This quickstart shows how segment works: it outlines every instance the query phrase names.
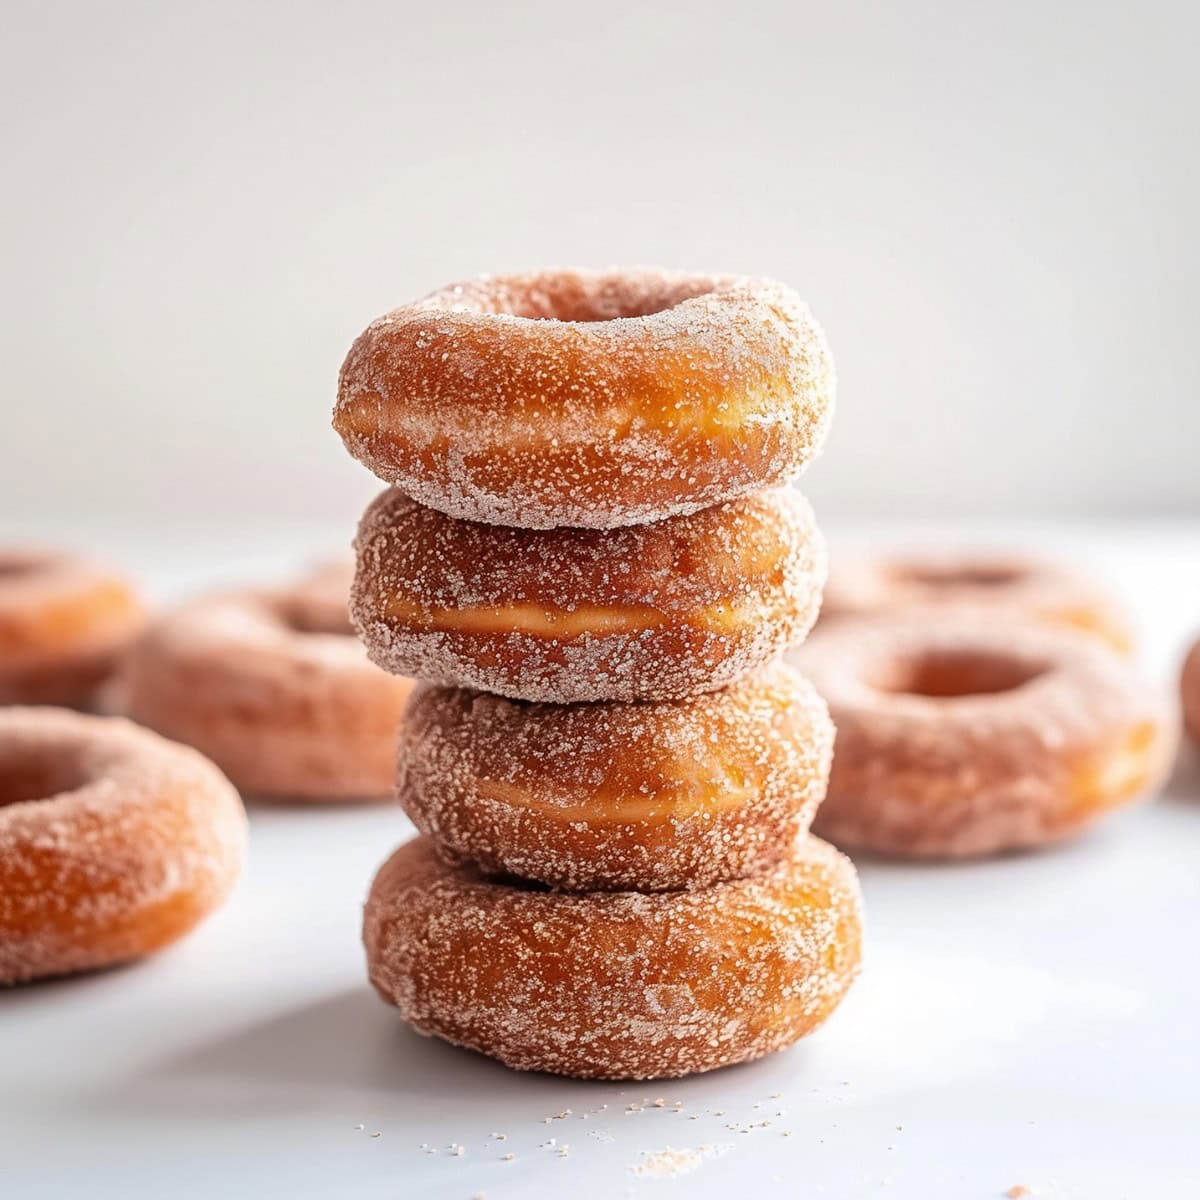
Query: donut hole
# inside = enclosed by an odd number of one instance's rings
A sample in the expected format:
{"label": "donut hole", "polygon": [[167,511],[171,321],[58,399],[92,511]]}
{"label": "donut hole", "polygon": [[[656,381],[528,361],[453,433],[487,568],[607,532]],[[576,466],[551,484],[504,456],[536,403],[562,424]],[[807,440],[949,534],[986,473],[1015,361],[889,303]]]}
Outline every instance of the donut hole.
{"label": "donut hole", "polygon": [[41,564],[33,558],[10,557],[0,559],[0,581],[15,581],[29,576],[35,573]]}
{"label": "donut hole", "polygon": [[927,652],[895,658],[877,667],[866,679],[870,686],[885,693],[912,695],[936,699],[945,699],[1010,692],[1024,686],[1045,673],[1046,665],[998,653],[979,651],[948,650]]}
{"label": "donut hole", "polygon": [[352,636],[354,632],[349,618],[348,607],[340,605],[331,599],[289,597],[281,598],[274,607],[274,615],[289,632],[305,635],[324,635]]}
{"label": "donut hole", "polygon": [[564,274],[540,277],[526,284],[507,288],[502,303],[497,303],[497,311],[528,319],[580,323],[599,323],[613,320],[644,317],[666,311],[685,301],[711,292],[714,287],[713,279],[698,277],[671,280],[650,276],[615,275],[590,277]]}
{"label": "donut hole", "polygon": [[78,764],[67,760],[67,756],[60,754],[10,752],[0,758],[0,807],[31,801],[48,800],[62,793],[75,790],[86,782],[83,771]]}
{"label": "donut hole", "polygon": [[968,565],[904,564],[895,566],[890,573],[895,581],[940,590],[975,588],[984,589],[1010,586],[1023,580],[1027,573],[1021,567],[1000,563],[976,563]]}

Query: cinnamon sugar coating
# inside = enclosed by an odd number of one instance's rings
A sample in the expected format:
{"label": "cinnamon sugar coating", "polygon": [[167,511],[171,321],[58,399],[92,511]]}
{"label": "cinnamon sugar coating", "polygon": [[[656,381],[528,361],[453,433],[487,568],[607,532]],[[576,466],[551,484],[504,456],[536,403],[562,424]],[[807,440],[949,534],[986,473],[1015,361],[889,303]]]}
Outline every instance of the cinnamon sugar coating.
{"label": "cinnamon sugar coating", "polygon": [[826,699],[838,731],[828,794],[813,823],[817,832],[844,847],[903,857],[967,857],[1038,845],[1076,834],[1107,812],[1153,790],[1163,781],[1174,753],[1175,732],[1162,697],[1125,660],[1094,637],[987,610],[926,609],[899,616],[847,619],[821,629],[790,657]]}
{"label": "cinnamon sugar coating", "polygon": [[1192,648],[1184,664],[1181,681],[1181,693],[1184,724],[1191,738],[1200,746],[1200,640]]}
{"label": "cinnamon sugar coating", "polygon": [[245,818],[238,795],[218,770],[200,755],[120,719],[90,717],[53,709],[0,708],[0,985],[112,965],[150,954],[183,936],[223,901],[239,875],[244,854]]}
{"label": "cinnamon sugar coating", "polygon": [[806,830],[824,793],[832,755],[833,728],[823,701],[800,675],[778,663],[725,689],[675,701],[570,705],[531,704],[467,690],[422,686],[414,692],[403,721],[398,752],[398,798],[412,820],[449,862],[471,861],[486,872],[516,876],[575,891],[695,889],[765,870]]}
{"label": "cinnamon sugar coating", "polygon": [[244,793],[304,800],[353,800],[389,796],[393,788],[395,734],[412,681],[385,674],[370,663],[359,641],[348,632],[346,601],[349,573],[347,567],[328,567],[289,587],[243,591],[197,599],[161,616],[129,656],[123,678],[126,712],[137,720],[210,756]]}
{"label": "cinnamon sugar coating", "polygon": [[1065,566],[1027,557],[982,550],[970,553],[914,552],[835,560],[824,594],[822,621],[843,617],[892,614],[912,608],[966,606],[1012,611],[1052,624],[1093,633],[1124,654],[1131,651],[1134,643],[1133,623],[1129,614],[1095,581]]}
{"label": "cinnamon sugar coating", "polygon": [[364,938],[372,983],[417,1030],[493,1056],[511,1067],[580,1077],[645,1079],[681,1076],[756,1058],[787,1046],[817,1028],[840,1002],[859,968],[861,936],[860,896],[853,866],[827,844],[803,836],[777,866],[750,879],[718,884],[702,891],[562,893],[491,881],[468,869],[445,865],[427,838],[417,838],[398,849],[379,871],[365,908]]}
{"label": "cinnamon sugar coating", "polygon": [[333,425],[354,457],[421,503],[459,518],[525,528],[571,527],[612,528],[694,511],[790,480],[818,452],[831,421],[834,389],[833,365],[821,331],[795,292],[770,280],[632,270],[601,272],[552,271],[481,279],[453,285],[376,320],[355,342],[342,368]]}
{"label": "cinnamon sugar coating", "polygon": [[146,614],[130,582],[106,568],[61,552],[31,551],[0,552],[0,704],[59,704],[85,706],[93,702],[98,688],[109,676],[144,624]]}
{"label": "cinnamon sugar coating", "polygon": [[358,564],[350,612],[373,660],[387,671],[522,699],[558,703],[597,700],[672,699],[727,685],[803,638],[815,619],[825,572],[825,549],[806,500],[783,488],[656,523],[606,531],[577,529],[521,530],[458,520],[419,505],[393,488],[377,498],[362,518],[356,543]]}

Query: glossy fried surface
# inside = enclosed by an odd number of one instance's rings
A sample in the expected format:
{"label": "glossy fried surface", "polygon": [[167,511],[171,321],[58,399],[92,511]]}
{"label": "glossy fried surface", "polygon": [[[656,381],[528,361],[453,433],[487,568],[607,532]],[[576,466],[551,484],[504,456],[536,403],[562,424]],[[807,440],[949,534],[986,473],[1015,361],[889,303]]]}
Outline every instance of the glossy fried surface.
{"label": "glossy fried surface", "polygon": [[342,368],[334,424],[352,456],[423,504],[463,519],[528,528],[567,526],[609,528],[676,516],[778,484],[794,477],[822,445],[833,412],[833,366],[822,333],[795,292],[769,280],[633,270],[595,273],[559,271],[489,278],[453,285],[374,321],[354,344]]}
{"label": "glossy fried surface", "polygon": [[422,686],[412,695],[402,726],[398,752],[398,798],[410,817],[450,861],[471,861],[490,873],[513,875],[572,890],[689,890],[768,869],[806,829],[824,793],[833,747],[833,728],[824,704],[806,681],[783,665],[773,665],[727,688],[687,699],[635,704],[615,702],[574,705],[531,704],[466,690]]}
{"label": "glossy fried surface", "polygon": [[861,951],[861,907],[852,864],[822,841],[798,838],[783,862],[761,876],[696,891],[644,894],[631,892],[563,893],[495,882],[441,862],[428,838],[417,838],[398,849],[377,874],[364,913],[364,938],[372,983],[416,1029],[498,1058],[511,1067],[582,1077],[647,1079],[680,1076],[752,1059],[785,1047],[818,1027],[837,1006],[857,973]]}
{"label": "glossy fried surface", "polygon": [[130,582],[105,568],[65,554],[48,551],[15,551],[0,554],[0,704],[58,704],[86,706],[94,701],[98,687],[111,675],[118,661],[144,625],[145,613]]}
{"label": "glossy fried surface", "polygon": [[806,500],[783,488],[657,523],[606,531],[576,529],[524,530],[460,521],[417,504],[394,488],[377,497],[363,517],[356,542],[357,570],[350,612],[373,660],[387,671],[523,699],[561,703],[591,700],[671,699],[724,687],[803,637],[815,619],[825,572],[824,546]]}
{"label": "glossy fried surface", "polygon": [[184,935],[223,901],[239,874],[244,853],[245,817],[237,793],[217,769],[198,754],[120,719],[89,717],[53,709],[0,709],[0,985],[106,966],[149,954]]}
{"label": "glossy fried surface", "polygon": [[161,616],[129,656],[122,680],[127,714],[171,738],[193,746],[212,758],[244,793],[302,800],[354,800],[389,796],[393,789],[395,734],[412,682],[377,670],[349,629],[346,611],[347,569],[325,568],[310,580],[278,589],[239,592],[197,599]]}
{"label": "glossy fried surface", "polygon": [[967,857],[1039,845],[1078,833],[1105,813],[1150,792],[1163,781],[1174,753],[1175,731],[1162,696],[1123,658],[1093,637],[987,611],[929,610],[893,617],[847,619],[820,630],[789,659],[809,677],[828,703],[838,732],[828,795],[813,824],[817,832],[842,846],[902,857]]}

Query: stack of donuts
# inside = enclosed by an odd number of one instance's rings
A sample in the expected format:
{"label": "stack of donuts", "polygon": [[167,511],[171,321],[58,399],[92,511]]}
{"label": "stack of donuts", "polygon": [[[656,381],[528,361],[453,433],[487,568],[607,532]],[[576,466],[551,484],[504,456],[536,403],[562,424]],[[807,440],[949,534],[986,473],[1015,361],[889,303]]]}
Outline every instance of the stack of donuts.
{"label": "stack of donuts", "polygon": [[356,341],[342,369],[334,424],[351,453],[392,486],[370,505],[359,527],[351,616],[374,661],[389,672],[418,678],[398,735],[397,795],[421,835],[399,848],[378,872],[365,907],[364,938],[373,985],[418,1030],[491,1055],[512,1066],[586,1077],[649,1078],[683,1075],[761,1056],[805,1036],[836,1008],[858,969],[862,920],[856,876],[848,860],[807,833],[830,771],[834,727],[816,691],[778,657],[807,634],[819,607],[826,555],[807,503],[783,486],[819,450],[832,415],[833,369],[822,335],[795,294],[771,281],[633,271],[518,275],[456,285],[375,321]]}

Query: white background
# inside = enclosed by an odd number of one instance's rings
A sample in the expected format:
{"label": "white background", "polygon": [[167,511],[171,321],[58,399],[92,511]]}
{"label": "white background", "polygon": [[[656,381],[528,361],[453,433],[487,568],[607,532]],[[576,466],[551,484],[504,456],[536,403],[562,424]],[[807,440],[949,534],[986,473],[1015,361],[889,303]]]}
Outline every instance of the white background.
{"label": "white background", "polygon": [[797,286],[827,327],[840,365],[842,404],[828,452],[805,483],[822,513],[1200,513],[1196,216],[1200,203],[1194,128],[1200,85],[1194,63],[1200,8],[1182,3],[744,2],[643,4],[365,2],[72,4],[6,0],[0,40],[0,382],[0,519],[18,533],[29,520],[71,533],[82,509],[109,531],[135,522],[355,517],[376,484],[342,452],[328,425],[337,369],[350,340],[372,316],[455,277],[539,265],[645,263],[774,274]]}

